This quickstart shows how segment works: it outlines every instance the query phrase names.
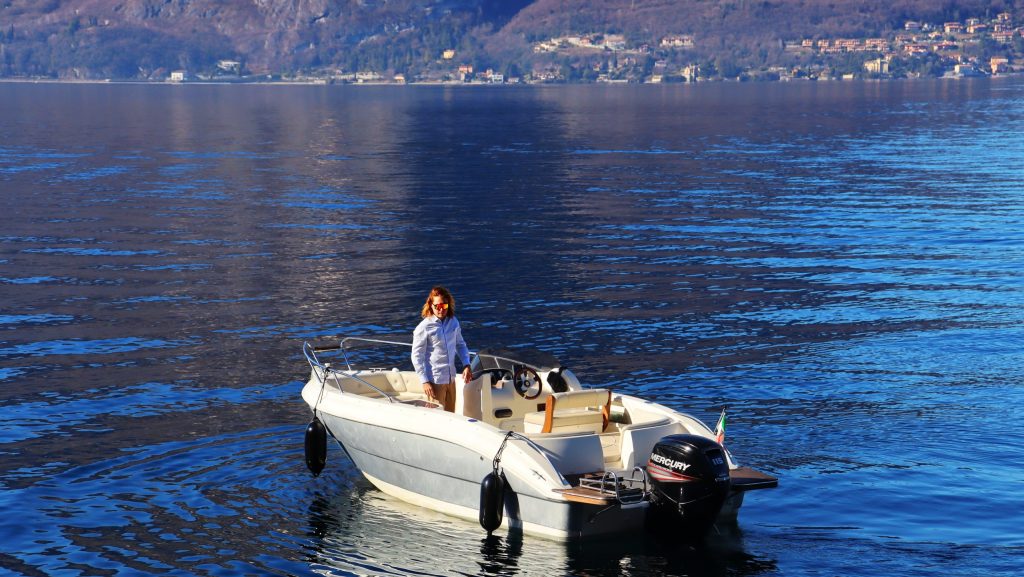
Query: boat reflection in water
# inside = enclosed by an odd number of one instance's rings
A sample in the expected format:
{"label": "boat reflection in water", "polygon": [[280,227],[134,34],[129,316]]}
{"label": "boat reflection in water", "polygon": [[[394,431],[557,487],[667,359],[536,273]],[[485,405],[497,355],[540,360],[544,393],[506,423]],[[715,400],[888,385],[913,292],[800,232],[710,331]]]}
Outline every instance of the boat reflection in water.
{"label": "boat reflection in water", "polygon": [[324,575],[589,575],[699,575],[708,576],[773,574],[779,569],[774,561],[756,557],[745,551],[742,532],[737,525],[719,526],[700,543],[683,543],[669,535],[646,532],[585,541],[560,542],[515,532],[484,536],[475,523],[412,505],[378,491],[367,481],[360,478],[351,463],[340,464],[341,451],[331,453],[338,469],[344,468],[352,476],[349,483],[336,483],[328,494],[316,497],[309,507],[309,529],[315,545],[310,553],[310,568]]}
{"label": "boat reflection in water", "polygon": [[526,558],[527,567],[523,567],[524,536],[519,532],[509,536],[483,535],[478,526],[470,522],[409,504],[376,490],[370,483],[359,478],[350,489],[315,499],[309,509],[310,529],[317,542],[310,561],[312,567],[325,574],[353,574],[438,575],[463,574],[513,575],[520,572],[562,574],[567,566],[566,551],[555,542],[534,538],[535,551]]}

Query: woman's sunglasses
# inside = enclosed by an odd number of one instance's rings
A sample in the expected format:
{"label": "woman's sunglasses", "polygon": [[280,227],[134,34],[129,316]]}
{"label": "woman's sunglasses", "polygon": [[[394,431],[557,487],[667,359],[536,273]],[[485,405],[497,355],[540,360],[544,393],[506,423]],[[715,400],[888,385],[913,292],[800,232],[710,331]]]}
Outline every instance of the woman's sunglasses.
{"label": "woman's sunglasses", "polygon": [[435,303],[431,306],[435,309],[443,310],[447,310],[450,306],[446,303]]}

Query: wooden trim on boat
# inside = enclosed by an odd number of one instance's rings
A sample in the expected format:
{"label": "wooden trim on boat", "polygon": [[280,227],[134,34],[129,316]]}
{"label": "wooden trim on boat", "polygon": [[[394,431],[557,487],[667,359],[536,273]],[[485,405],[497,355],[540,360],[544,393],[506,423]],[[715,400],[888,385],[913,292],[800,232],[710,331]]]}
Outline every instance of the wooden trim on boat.
{"label": "wooden trim on boat", "polygon": [[569,501],[591,505],[608,506],[616,503],[616,498],[614,494],[604,493],[597,490],[583,487],[574,487],[566,489],[553,489],[553,491],[562,495],[565,499]]}
{"label": "wooden trim on boat", "polygon": [[545,406],[545,417],[541,433],[550,433],[553,427],[553,421],[555,406],[555,396],[550,396],[546,399]]}

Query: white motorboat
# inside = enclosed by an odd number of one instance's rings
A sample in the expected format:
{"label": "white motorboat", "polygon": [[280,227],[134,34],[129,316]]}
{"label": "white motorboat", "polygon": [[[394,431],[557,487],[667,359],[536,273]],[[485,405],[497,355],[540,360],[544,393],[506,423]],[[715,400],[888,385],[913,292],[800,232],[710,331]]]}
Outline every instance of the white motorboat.
{"label": "white motorboat", "polygon": [[[650,523],[673,523],[680,533],[702,536],[716,520],[735,518],[746,491],[777,486],[777,478],[738,465],[709,428],[696,418],[656,403],[603,388],[584,388],[573,373],[548,354],[482,350],[472,355],[473,380],[466,382],[458,376],[455,413],[449,413],[427,400],[415,371],[388,367],[353,367],[350,361],[351,343],[411,347],[409,343],[350,337],[333,346],[302,348],[312,370],[301,396],[315,414],[306,434],[306,462],[316,476],[325,464],[327,434],[337,441],[365,477],[381,491],[410,503],[463,518],[478,519],[488,533],[501,527],[565,541],[637,530]],[[327,363],[319,357],[341,352],[341,362]]]}

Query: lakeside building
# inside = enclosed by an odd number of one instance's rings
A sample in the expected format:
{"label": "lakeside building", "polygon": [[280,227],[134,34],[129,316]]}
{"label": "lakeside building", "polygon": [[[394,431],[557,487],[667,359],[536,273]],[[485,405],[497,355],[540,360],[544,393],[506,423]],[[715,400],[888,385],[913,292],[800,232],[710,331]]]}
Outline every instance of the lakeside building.
{"label": "lakeside building", "polygon": [[989,64],[990,68],[992,74],[999,74],[1004,73],[1009,71],[1009,60],[1005,57],[992,57]]}
{"label": "lakeside building", "polygon": [[890,64],[891,60],[887,58],[877,58],[879,59],[870,60],[864,64],[865,70],[870,74],[875,74],[880,75],[889,74],[890,70]]}

